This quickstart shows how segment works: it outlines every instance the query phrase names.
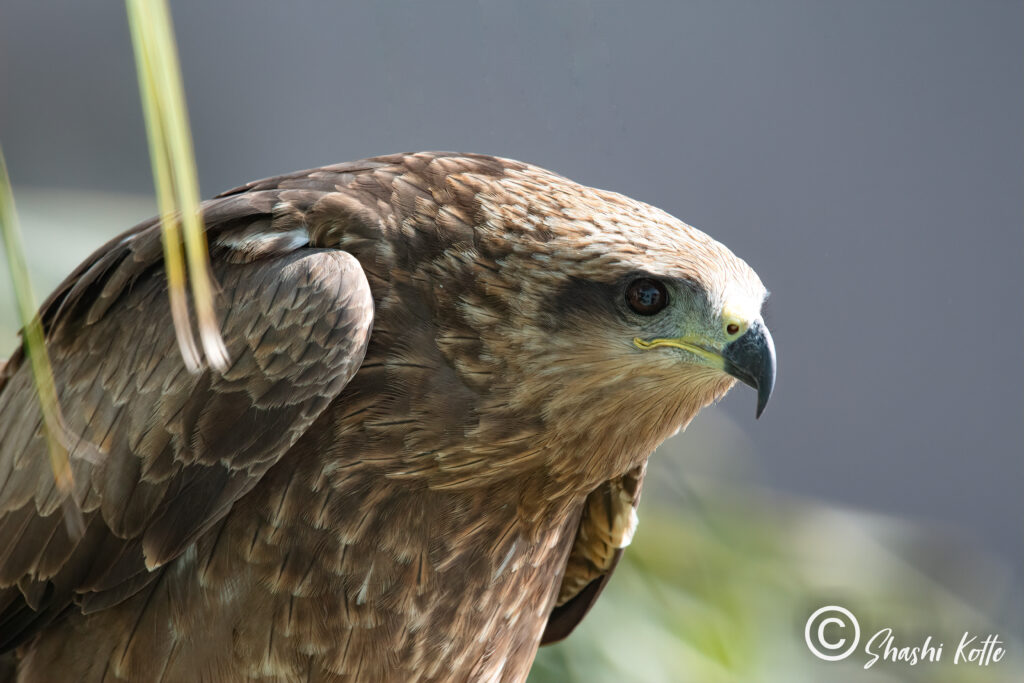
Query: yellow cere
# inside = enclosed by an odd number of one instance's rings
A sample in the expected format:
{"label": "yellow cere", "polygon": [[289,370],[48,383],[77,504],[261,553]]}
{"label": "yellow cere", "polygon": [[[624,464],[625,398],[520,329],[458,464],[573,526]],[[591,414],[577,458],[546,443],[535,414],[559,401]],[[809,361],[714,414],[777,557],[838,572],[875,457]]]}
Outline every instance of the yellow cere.
{"label": "yellow cere", "polygon": [[[735,339],[744,334],[749,326],[749,316],[740,314],[738,311],[734,311],[727,307],[721,312],[722,327],[727,337],[731,340]],[[731,325],[735,325],[735,331],[730,330]]]}

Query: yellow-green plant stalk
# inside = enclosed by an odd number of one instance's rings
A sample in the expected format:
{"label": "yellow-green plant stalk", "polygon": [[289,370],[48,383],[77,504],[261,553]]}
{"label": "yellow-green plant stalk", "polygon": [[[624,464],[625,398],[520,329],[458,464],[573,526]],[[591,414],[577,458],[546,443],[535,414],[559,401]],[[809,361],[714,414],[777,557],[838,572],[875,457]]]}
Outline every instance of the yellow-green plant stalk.
{"label": "yellow-green plant stalk", "polygon": [[206,242],[201,220],[198,183],[182,83],[169,11],[164,0],[127,0],[128,17],[133,43],[158,203],[163,229],[163,240],[170,305],[180,351],[189,370],[197,373],[203,364],[193,336],[185,287],[187,279],[190,283],[202,347],[209,366],[221,370],[226,368],[228,358],[213,306],[213,287]]}
{"label": "yellow-green plant stalk", "polygon": [[70,536],[74,538],[80,537],[84,531],[82,512],[73,494],[74,484],[68,451],[69,443],[60,410],[54,377],[46,349],[44,333],[32,291],[12,192],[4,157],[0,149],[0,225],[22,331],[22,341],[31,372],[34,379],[43,419],[43,433],[47,443],[50,463],[56,485],[61,496],[65,522]]}

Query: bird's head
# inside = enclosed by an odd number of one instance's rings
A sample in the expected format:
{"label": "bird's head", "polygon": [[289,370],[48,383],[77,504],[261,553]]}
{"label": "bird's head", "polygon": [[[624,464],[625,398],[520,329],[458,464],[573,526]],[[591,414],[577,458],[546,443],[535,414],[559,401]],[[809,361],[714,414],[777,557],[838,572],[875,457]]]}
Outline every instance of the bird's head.
{"label": "bird's head", "polygon": [[722,397],[737,379],[755,389],[759,417],[772,393],[776,366],[774,344],[760,312],[767,293],[757,274],[722,244],[662,211],[623,196],[582,186],[540,169],[525,166],[481,187],[477,197],[484,220],[477,229],[479,253],[498,267],[482,269],[476,288],[480,303],[497,296],[504,300],[495,334],[488,340],[488,355],[509,359],[512,386],[503,394],[506,404],[540,412],[563,436],[624,454],[621,466],[630,465],[688,423],[702,407]]}

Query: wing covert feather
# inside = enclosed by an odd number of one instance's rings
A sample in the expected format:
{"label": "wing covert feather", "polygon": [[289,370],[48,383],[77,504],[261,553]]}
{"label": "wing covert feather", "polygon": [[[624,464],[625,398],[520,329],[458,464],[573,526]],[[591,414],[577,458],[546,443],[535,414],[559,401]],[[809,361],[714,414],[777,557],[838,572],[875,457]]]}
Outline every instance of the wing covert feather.
{"label": "wing covert feather", "polygon": [[[204,204],[214,276],[220,287],[216,304],[231,362],[226,372],[188,373],[178,353],[169,312],[157,224],[150,222],[105,245],[60,286],[43,307],[42,316],[67,428],[75,440],[70,449],[78,499],[86,516],[86,534],[75,542],[64,531],[57,492],[50,473],[32,381],[20,352],[15,354],[0,374],[0,652],[15,645],[76,601],[87,611],[117,603],[145,586],[158,567],[175,558],[230,509],[294,443],[357,372],[367,346],[374,314],[368,281],[357,260],[343,250],[312,248],[302,212],[277,215],[280,191],[262,190],[215,200]],[[308,192],[310,205],[329,192]]]}

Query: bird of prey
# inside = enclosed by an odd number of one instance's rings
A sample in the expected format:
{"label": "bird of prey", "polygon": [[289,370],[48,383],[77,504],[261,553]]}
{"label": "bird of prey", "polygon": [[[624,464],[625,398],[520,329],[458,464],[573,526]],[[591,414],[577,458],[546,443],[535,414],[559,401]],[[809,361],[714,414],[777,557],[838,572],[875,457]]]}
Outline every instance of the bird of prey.
{"label": "bird of prey", "polygon": [[159,221],[147,221],[102,246],[57,288],[40,310],[71,444],[75,496],[85,515],[83,536],[69,538],[48,461],[37,402],[25,357],[16,352],[0,373],[0,650],[18,681],[522,681],[540,645],[565,637],[597,598],[637,525],[635,511],[649,453],[739,380],[756,388],[758,415],[773,391],[774,346],[760,314],[766,291],[755,271],[717,241],[659,210],[615,193],[585,187],[536,166],[482,155],[419,152],[345,163],[250,183],[202,204],[217,294],[216,306],[231,363],[224,371],[188,372],[177,350],[164,277]]}

